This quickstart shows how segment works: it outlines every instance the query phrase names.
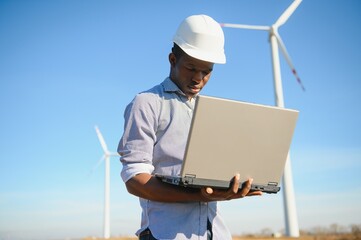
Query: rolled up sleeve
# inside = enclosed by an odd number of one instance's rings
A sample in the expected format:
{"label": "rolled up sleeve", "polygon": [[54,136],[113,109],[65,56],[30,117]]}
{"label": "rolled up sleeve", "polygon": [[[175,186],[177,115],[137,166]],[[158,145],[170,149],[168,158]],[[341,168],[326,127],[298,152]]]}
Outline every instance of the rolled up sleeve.
{"label": "rolled up sleeve", "polygon": [[[150,162],[142,158],[142,154],[139,154],[139,158],[135,161],[130,161],[127,157],[127,155],[121,157],[121,161],[123,166],[121,173],[121,176],[124,182],[126,182],[136,175],[141,173],[145,173],[152,174],[152,173],[154,169],[153,165],[149,163]],[[135,158],[137,154],[131,153],[129,154],[134,155]]]}
{"label": "rolled up sleeve", "polygon": [[126,182],[139,173],[147,173],[152,174],[154,167],[152,163],[153,159],[153,151],[156,138],[155,129],[157,118],[154,111],[154,105],[150,104],[152,100],[145,94],[141,94],[136,96],[134,100],[128,105],[124,113],[124,132],[118,146],[118,152],[121,156],[120,160],[123,166],[121,173],[121,176],[124,182]]}

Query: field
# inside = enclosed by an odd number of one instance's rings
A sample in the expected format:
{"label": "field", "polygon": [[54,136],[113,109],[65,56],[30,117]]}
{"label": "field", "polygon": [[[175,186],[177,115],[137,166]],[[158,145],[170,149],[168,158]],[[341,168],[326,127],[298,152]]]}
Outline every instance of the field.
{"label": "field", "polygon": [[[280,237],[276,238],[270,237],[247,237],[237,236],[233,237],[233,240],[276,240],[274,239],[281,240],[361,240],[361,235],[355,234],[326,234],[322,234],[320,235],[314,235],[310,236],[310,235],[305,236],[301,236],[298,238]],[[137,240],[137,238],[135,237],[111,237],[113,238],[109,238],[109,240]],[[102,238],[85,238],[82,240],[105,240]]]}
{"label": "field", "polygon": [[[347,227],[336,224],[332,224],[328,227],[322,227],[318,226],[306,231],[304,230],[300,230],[300,234],[301,236],[297,238],[287,237],[279,236],[281,237],[271,237],[271,233],[266,231],[262,231],[262,232],[255,235],[251,235],[233,236],[233,240],[361,240],[361,224],[353,224]],[[108,240],[138,240],[135,236],[133,237],[113,237]],[[98,238],[91,237],[87,238],[83,238],[82,240],[106,240],[102,238]]]}

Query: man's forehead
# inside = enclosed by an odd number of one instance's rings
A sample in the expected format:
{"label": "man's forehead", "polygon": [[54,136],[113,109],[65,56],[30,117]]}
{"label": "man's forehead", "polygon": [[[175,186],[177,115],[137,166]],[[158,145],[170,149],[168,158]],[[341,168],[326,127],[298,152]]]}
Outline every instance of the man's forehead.
{"label": "man's forehead", "polygon": [[214,65],[214,63],[204,61],[196,59],[192,57],[188,56],[184,56],[184,64],[188,66],[194,67],[198,69],[207,70],[212,70]]}

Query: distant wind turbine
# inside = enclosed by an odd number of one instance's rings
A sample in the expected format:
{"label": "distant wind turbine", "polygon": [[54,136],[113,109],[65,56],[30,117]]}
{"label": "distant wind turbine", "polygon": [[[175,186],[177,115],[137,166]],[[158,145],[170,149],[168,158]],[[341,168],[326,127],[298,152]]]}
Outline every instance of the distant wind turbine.
{"label": "distant wind turbine", "polygon": [[[275,102],[278,107],[284,107],[283,91],[282,87],[280,66],[279,53],[278,47],[280,47],[281,51],[302,89],[306,91],[295,69],[290,57],[282,40],[278,32],[278,28],[284,24],[300,4],[302,0],[295,0],[283,13],[273,25],[269,26],[241,25],[243,24],[220,23],[222,27],[239,28],[244,29],[268,31],[271,47],[273,70],[275,93]],[[283,178],[283,194],[284,200],[285,222],[286,228],[285,226],[286,235],[292,237],[299,237],[299,228],[298,224],[292,177],[291,164],[289,154],[285,167]]]}
{"label": "distant wind turbine", "polygon": [[115,156],[119,156],[118,153],[110,152],[108,149],[104,139],[98,127],[96,126],[95,125],[95,130],[97,134],[99,141],[104,152],[103,156],[102,156],[97,165],[98,166],[103,160],[105,163],[105,186],[104,217],[104,238],[107,239],[110,237],[110,157]]}

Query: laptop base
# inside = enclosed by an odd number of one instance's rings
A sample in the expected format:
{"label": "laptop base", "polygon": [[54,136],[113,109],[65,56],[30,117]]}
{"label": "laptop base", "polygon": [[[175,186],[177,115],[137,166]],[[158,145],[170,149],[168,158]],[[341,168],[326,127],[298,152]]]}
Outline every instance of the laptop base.
{"label": "laptop base", "polygon": [[[207,179],[197,178],[193,176],[178,177],[176,176],[172,177],[168,176],[157,175],[155,176],[164,182],[175,185],[185,187],[194,187],[196,188],[207,187],[211,186],[212,188],[221,189],[228,189],[230,188],[232,183],[231,181],[227,181]],[[265,193],[274,194],[280,191],[281,188],[279,187],[277,183],[269,183],[268,185],[252,184],[251,186],[251,190],[249,191],[260,191]],[[242,187],[242,184],[240,184],[239,189],[243,188]]]}

